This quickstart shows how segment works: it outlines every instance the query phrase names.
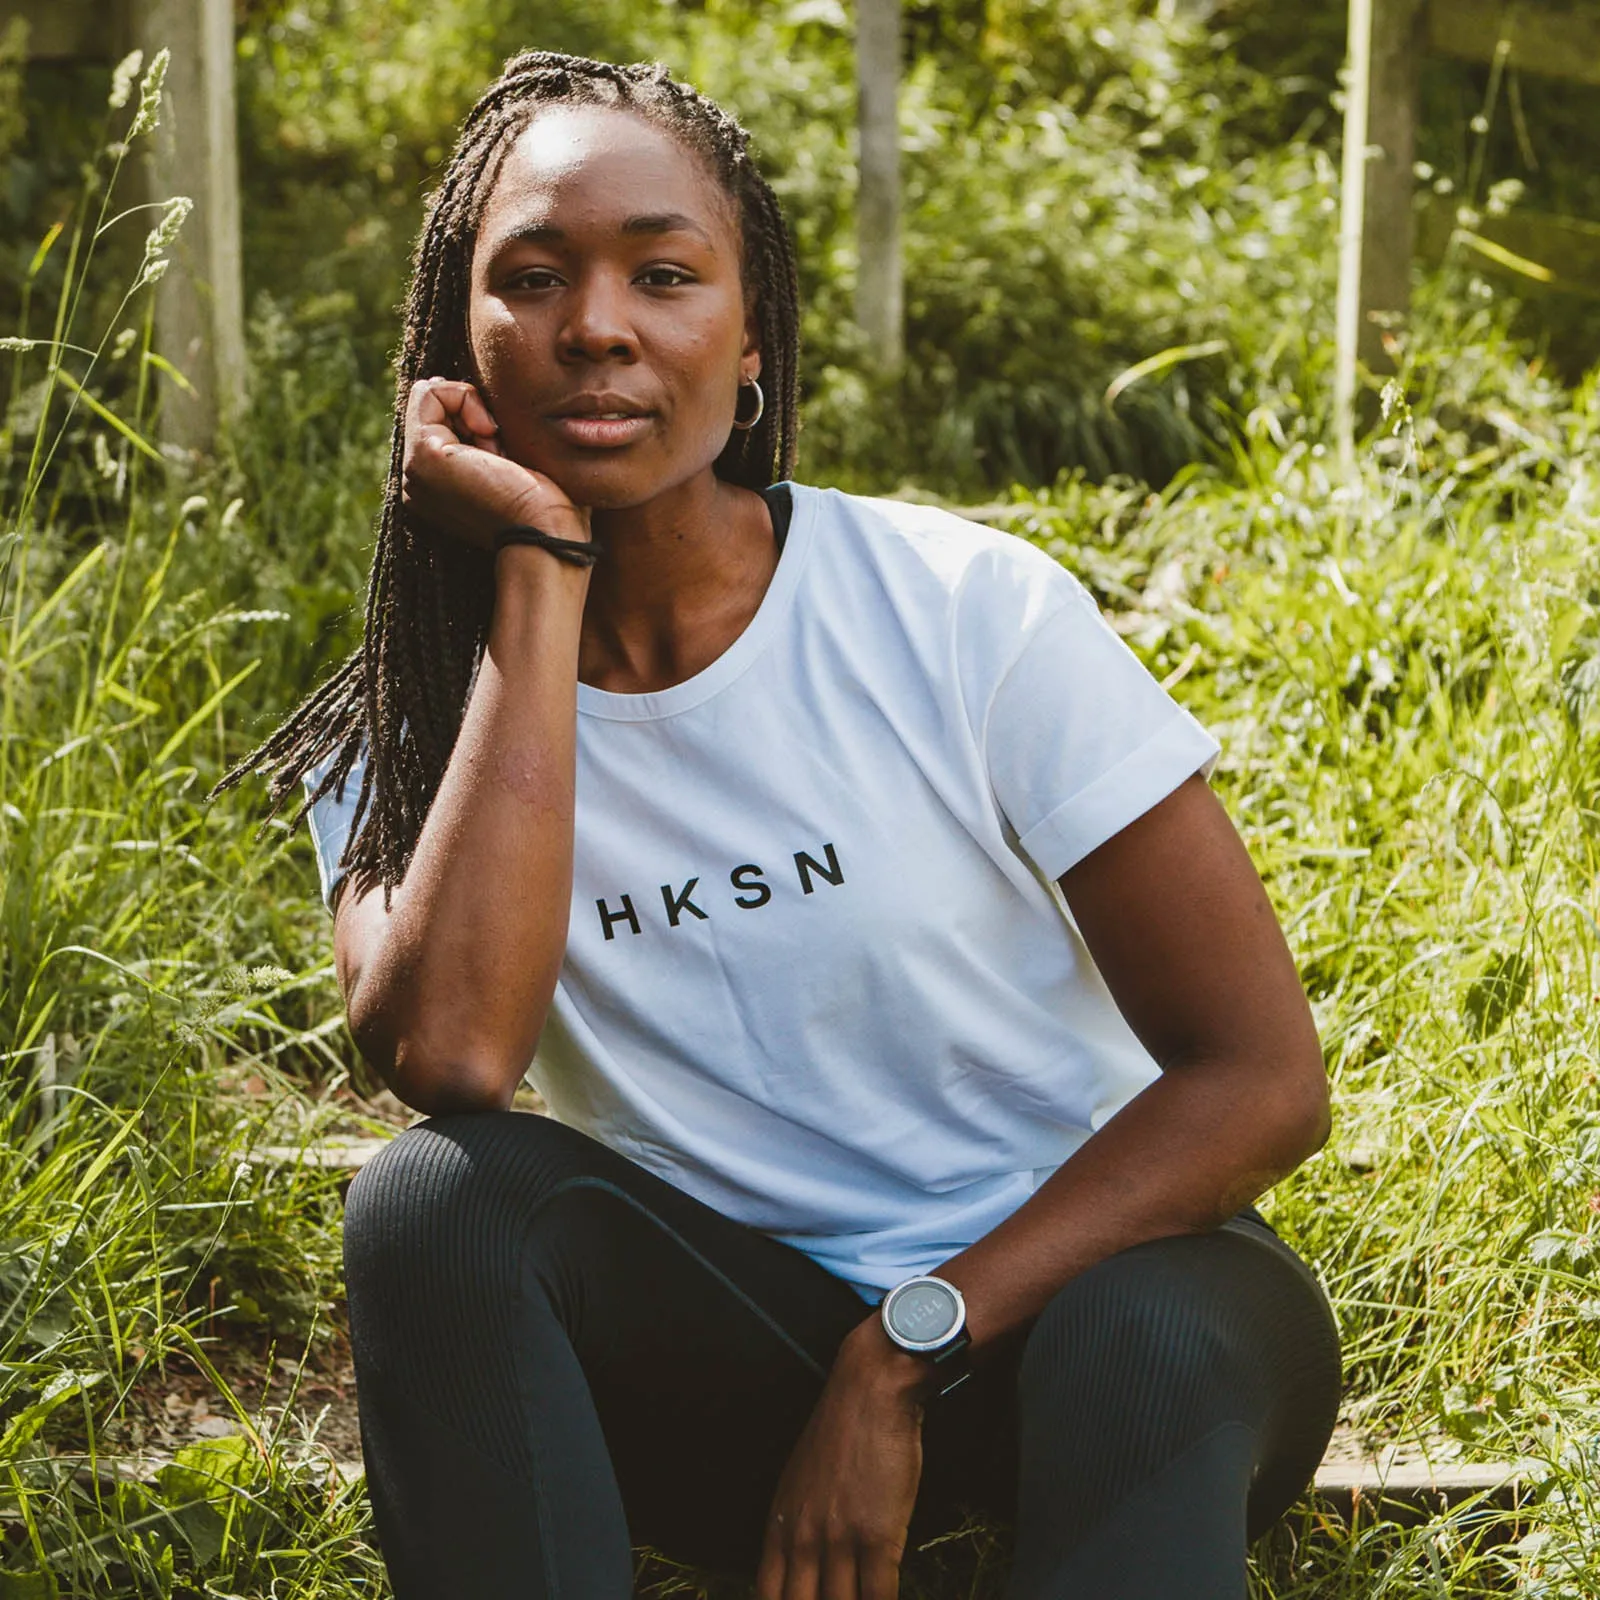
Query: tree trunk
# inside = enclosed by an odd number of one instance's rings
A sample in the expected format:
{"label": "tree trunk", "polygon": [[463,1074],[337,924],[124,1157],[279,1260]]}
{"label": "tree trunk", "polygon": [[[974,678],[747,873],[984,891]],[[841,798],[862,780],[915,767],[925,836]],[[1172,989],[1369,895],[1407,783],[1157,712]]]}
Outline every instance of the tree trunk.
{"label": "tree trunk", "polygon": [[868,338],[876,361],[885,371],[899,367],[903,354],[903,280],[901,256],[898,106],[901,42],[901,0],[857,0],[857,57],[859,141],[857,321]]}
{"label": "tree trunk", "polygon": [[233,11],[231,0],[136,0],[134,26],[147,63],[162,46],[171,51],[160,115],[148,162],[149,195],[156,202],[184,194],[195,203],[171,254],[171,266],[156,290],[156,341],[158,353],[185,376],[194,393],[162,377],[161,440],[188,451],[208,451],[215,443],[218,421],[236,411],[243,398],[245,364]]}
{"label": "tree trunk", "polygon": [[1345,119],[1335,415],[1341,457],[1350,462],[1358,419],[1358,364],[1375,374],[1394,370],[1383,335],[1400,329],[1409,310],[1410,271],[1415,239],[1412,199],[1419,64],[1425,46],[1421,0],[1350,0]]}

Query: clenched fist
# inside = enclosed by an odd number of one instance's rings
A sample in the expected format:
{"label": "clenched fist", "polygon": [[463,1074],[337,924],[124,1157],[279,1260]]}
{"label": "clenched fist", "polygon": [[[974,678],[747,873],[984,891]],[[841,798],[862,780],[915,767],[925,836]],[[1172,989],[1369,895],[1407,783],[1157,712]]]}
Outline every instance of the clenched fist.
{"label": "clenched fist", "polygon": [[403,451],[403,504],[435,526],[479,548],[489,548],[496,532],[511,525],[531,525],[562,538],[588,540],[589,519],[549,477],[510,460],[499,445],[499,429],[477,389],[465,381],[430,378],[413,383],[408,400]]}

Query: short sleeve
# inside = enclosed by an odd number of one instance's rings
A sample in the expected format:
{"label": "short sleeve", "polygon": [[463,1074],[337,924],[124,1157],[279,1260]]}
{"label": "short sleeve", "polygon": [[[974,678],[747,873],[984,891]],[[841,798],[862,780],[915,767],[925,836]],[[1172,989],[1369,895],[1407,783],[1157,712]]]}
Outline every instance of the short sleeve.
{"label": "short sleeve", "polygon": [[1055,880],[1198,772],[1209,774],[1220,752],[1216,740],[1166,692],[1107,623],[1082,585],[1051,561],[1053,576],[1034,565],[1029,608],[1037,618],[1026,630],[1022,647],[994,688],[980,732],[992,789],[1021,850],[1047,879]]}
{"label": "short sleeve", "polygon": [[[364,748],[344,781],[312,804],[308,813],[308,824],[316,857],[323,901],[332,910],[332,894],[346,874],[339,864],[349,837],[363,780],[365,761]],[[337,760],[337,752],[307,771],[302,781],[307,796],[313,794]]]}

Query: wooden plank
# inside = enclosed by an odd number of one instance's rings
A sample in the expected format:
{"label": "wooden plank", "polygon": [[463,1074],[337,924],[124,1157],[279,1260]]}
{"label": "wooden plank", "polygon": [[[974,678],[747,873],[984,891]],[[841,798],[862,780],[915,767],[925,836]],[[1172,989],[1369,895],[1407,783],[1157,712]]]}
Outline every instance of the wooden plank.
{"label": "wooden plank", "polygon": [[857,208],[858,267],[856,315],[876,362],[887,371],[899,367],[903,356],[903,271],[901,254],[900,181],[898,106],[901,46],[901,0],[857,0],[857,58],[859,146]]}
{"label": "wooden plank", "polygon": [[1365,151],[1371,76],[1372,0],[1349,0],[1345,78],[1345,110],[1343,140],[1334,387],[1334,425],[1341,466],[1348,471],[1354,463],[1355,410],[1358,384],[1358,351],[1361,323],[1361,264],[1364,232],[1366,167]]}
{"label": "wooden plank", "polygon": [[90,61],[112,61],[124,54],[128,46],[127,6],[120,0],[0,0],[0,33],[14,20],[20,19],[28,25],[28,58],[43,61],[85,60]]}
{"label": "wooden plank", "polygon": [[1518,1484],[1524,1470],[1516,1463],[1449,1463],[1435,1467],[1421,1461],[1388,1465],[1376,1460],[1355,1461],[1324,1463],[1316,1473],[1313,1486],[1317,1493],[1328,1496],[1356,1494],[1373,1502],[1387,1497],[1400,1498],[1427,1496],[1456,1500],[1476,1494],[1496,1492]]}
{"label": "wooden plank", "polygon": [[244,331],[244,298],[236,72],[235,8],[232,0],[203,0],[201,42],[203,56],[206,178],[207,203],[211,210],[208,239],[218,404],[223,418],[233,418],[242,407],[247,370]]}
{"label": "wooden plank", "polygon": [[321,1170],[355,1173],[373,1159],[392,1141],[388,1138],[334,1138],[308,1142],[303,1145],[272,1145],[258,1147],[250,1152],[249,1159],[270,1167],[287,1167],[300,1166]]}
{"label": "wooden plank", "polygon": [[1423,13],[1420,0],[1374,0],[1367,138],[1359,356],[1370,372],[1385,373],[1394,370],[1384,339],[1386,330],[1402,328],[1410,306],[1410,284],[1415,232],[1413,194],[1417,133],[1420,65],[1423,53]]}
{"label": "wooden plank", "polygon": [[231,0],[137,0],[134,17],[137,36],[149,59],[163,46],[171,51],[159,124],[150,148],[146,177],[153,200],[187,195],[195,204],[172,253],[173,265],[157,288],[156,324],[158,352],[186,376],[190,390],[161,378],[161,440],[185,453],[208,452],[215,444],[219,423],[241,403],[245,375],[234,60],[234,20]]}
{"label": "wooden plank", "polygon": [[1504,43],[1510,63],[1525,71],[1570,80],[1600,85],[1600,11],[1591,4],[1567,8],[1545,3],[1506,4],[1504,0],[1428,0],[1428,40],[1434,52],[1473,62],[1492,62]]}

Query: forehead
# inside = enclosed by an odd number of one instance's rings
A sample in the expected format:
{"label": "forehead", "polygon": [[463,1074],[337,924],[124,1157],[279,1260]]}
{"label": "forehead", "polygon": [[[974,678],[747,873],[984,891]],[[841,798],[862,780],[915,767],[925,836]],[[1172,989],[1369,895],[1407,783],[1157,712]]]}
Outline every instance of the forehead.
{"label": "forehead", "polygon": [[625,219],[645,213],[678,213],[697,221],[715,241],[734,236],[733,206],[702,158],[664,128],[634,113],[609,107],[561,105],[540,111],[509,147],[485,206],[479,230],[479,248],[492,248],[496,237],[533,227],[569,230],[618,226]]}

